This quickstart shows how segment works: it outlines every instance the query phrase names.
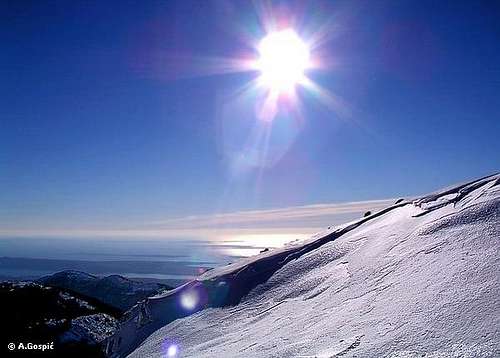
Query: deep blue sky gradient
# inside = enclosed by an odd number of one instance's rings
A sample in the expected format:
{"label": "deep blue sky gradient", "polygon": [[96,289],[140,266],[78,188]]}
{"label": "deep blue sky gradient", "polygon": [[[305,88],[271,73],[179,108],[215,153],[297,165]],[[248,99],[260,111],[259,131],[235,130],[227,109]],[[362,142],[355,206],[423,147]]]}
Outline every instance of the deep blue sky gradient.
{"label": "deep blue sky gradient", "polygon": [[253,79],[252,74],[201,76],[195,59],[211,56],[232,57],[252,52],[239,36],[245,30],[258,37],[259,31],[250,2],[196,1],[137,2],[121,1],[1,1],[0,12],[0,225],[11,227],[38,227],[120,225],[168,217],[233,210],[255,209],[328,202],[386,198],[424,193],[452,183],[493,173],[500,168],[500,5],[492,1],[445,1],[307,2],[276,2],[274,7],[301,15],[310,30],[331,18],[334,27],[332,39],[321,49],[322,56],[337,63],[329,70],[311,72],[309,77],[346,101],[353,111],[350,118],[341,118],[306,91],[301,91],[306,119],[290,141],[285,154],[270,167],[251,170],[235,178],[231,173],[221,139],[220,98]]}

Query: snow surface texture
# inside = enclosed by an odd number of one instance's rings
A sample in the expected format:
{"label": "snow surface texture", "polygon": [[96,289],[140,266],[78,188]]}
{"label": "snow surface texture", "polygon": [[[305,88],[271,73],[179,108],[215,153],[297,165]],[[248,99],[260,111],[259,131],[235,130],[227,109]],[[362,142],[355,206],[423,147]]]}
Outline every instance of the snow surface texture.
{"label": "snow surface texture", "polygon": [[499,249],[500,227],[500,175],[495,175],[411,201],[404,201],[359,220],[317,235],[309,240],[265,253],[208,272],[194,281],[166,294],[150,298],[129,311],[119,330],[108,342],[108,355],[123,356],[135,349],[129,357],[164,357],[171,353],[183,357],[431,357],[500,357],[500,292]]}

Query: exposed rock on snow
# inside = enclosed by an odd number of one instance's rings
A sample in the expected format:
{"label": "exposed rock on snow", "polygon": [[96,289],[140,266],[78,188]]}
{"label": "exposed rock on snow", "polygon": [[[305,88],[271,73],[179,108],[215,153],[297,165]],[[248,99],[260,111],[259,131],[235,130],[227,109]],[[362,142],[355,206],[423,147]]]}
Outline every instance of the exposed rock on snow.
{"label": "exposed rock on snow", "polygon": [[116,329],[118,325],[118,321],[114,318],[106,314],[100,313],[91,315],[83,316],[76,318],[71,321],[71,327],[64,335],[63,340],[68,341],[83,341],[90,344],[98,344],[111,335]]}
{"label": "exposed rock on snow", "polygon": [[448,189],[411,201],[402,201],[379,212],[317,235],[306,241],[263,253],[205,273],[196,280],[167,293],[150,298],[129,310],[116,334],[107,341],[107,351],[110,356],[153,357],[164,357],[171,347],[181,357],[418,357],[498,357],[500,352],[500,281],[499,260],[500,212],[500,175],[495,175]]}

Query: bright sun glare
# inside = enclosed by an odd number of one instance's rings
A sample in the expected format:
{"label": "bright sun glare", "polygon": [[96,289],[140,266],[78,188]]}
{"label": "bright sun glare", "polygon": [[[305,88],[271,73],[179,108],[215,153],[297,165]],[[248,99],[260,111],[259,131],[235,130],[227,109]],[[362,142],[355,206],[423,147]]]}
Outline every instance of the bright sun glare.
{"label": "bright sun glare", "polygon": [[288,91],[303,80],[304,76],[304,72],[310,65],[310,53],[307,45],[297,34],[294,30],[290,29],[274,32],[269,34],[261,40],[258,49],[260,56],[257,62],[257,67],[261,74],[261,80],[264,85],[268,86],[271,90],[279,92]]}

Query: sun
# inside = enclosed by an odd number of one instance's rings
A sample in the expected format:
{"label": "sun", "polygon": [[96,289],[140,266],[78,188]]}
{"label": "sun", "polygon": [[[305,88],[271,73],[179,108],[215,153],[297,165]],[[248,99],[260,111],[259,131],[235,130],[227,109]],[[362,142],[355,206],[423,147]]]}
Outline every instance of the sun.
{"label": "sun", "polygon": [[297,34],[292,28],[270,33],[261,40],[258,47],[259,55],[256,65],[261,74],[260,79],[261,83],[266,86],[271,90],[279,93],[291,90],[304,79],[304,73],[310,66],[310,52],[308,46]]}

